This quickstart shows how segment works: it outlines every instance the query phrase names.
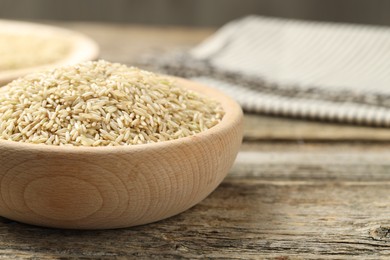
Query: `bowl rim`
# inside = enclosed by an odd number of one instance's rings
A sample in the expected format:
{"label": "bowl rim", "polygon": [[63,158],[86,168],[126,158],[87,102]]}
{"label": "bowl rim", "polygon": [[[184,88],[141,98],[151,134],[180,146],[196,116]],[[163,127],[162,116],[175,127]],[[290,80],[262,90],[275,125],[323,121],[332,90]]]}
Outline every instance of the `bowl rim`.
{"label": "bowl rim", "polygon": [[231,97],[219,90],[201,83],[178,77],[167,75],[165,75],[175,80],[181,86],[213,99],[220,103],[225,113],[221,121],[216,125],[211,128],[196,134],[176,139],[159,142],[142,144],[130,145],[108,146],[99,146],[95,147],[87,146],[64,146],[29,143],[0,139],[0,150],[9,149],[20,149],[30,151],[73,154],[82,153],[92,153],[129,152],[134,152],[153,149],[163,149],[172,146],[189,144],[194,142],[194,138],[200,140],[228,129],[234,128],[239,121],[243,118],[243,112],[241,106]]}

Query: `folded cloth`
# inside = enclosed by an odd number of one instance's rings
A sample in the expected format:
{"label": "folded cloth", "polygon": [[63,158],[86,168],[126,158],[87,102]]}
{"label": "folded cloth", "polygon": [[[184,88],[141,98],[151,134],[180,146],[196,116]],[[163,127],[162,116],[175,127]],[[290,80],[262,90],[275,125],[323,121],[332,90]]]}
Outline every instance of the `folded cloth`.
{"label": "folded cloth", "polygon": [[256,16],[249,16],[229,23],[192,50],[171,54],[161,57],[143,60],[143,63],[153,64],[154,68],[162,72],[192,79],[220,89],[235,98],[242,106],[245,111],[288,116],[381,126],[390,126],[390,28],[386,27],[289,20]]}

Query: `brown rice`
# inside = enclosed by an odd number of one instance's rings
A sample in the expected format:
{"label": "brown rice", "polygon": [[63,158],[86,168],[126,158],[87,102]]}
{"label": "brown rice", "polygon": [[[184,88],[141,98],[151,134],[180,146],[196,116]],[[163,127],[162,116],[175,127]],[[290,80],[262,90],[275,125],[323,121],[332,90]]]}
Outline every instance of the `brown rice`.
{"label": "brown rice", "polygon": [[86,62],[75,65],[27,75],[10,83],[0,90],[0,139],[39,144],[56,145],[91,146],[104,146],[141,144],[171,140],[192,135],[206,130],[218,124],[224,115],[223,110],[219,103],[180,86],[171,78],[131,67],[115,63],[110,63],[102,60],[95,62]]}

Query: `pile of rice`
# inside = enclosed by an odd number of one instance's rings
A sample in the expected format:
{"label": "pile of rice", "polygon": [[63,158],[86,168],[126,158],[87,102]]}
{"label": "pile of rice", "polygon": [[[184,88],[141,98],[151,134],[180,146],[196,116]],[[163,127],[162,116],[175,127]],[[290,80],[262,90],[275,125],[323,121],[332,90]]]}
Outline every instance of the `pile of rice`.
{"label": "pile of rice", "polygon": [[67,56],[70,52],[72,47],[69,41],[61,37],[30,35],[29,34],[23,35],[7,33],[0,33],[0,71],[18,69],[50,64],[58,61]]}
{"label": "pile of rice", "polygon": [[218,124],[224,115],[223,110],[219,103],[180,86],[171,78],[119,64],[102,61],[80,63],[80,64],[32,74],[13,81],[0,90],[0,139],[37,144],[85,146],[109,146],[141,144],[171,140],[193,135],[206,130]]}

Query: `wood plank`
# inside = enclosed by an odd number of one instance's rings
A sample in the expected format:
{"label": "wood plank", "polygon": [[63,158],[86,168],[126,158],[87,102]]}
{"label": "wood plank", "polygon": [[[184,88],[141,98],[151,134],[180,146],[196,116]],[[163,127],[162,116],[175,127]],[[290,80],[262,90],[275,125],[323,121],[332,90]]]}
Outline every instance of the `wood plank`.
{"label": "wood plank", "polygon": [[336,151],[335,148],[333,152],[327,151],[289,151],[285,152],[265,151],[260,152],[256,151],[241,151],[238,155],[235,163],[229,176],[234,176],[247,179],[255,179],[279,181],[301,181],[310,182],[324,181],[371,182],[375,182],[390,181],[390,160],[390,152],[373,152],[367,153],[364,151]]}
{"label": "wood plank", "polygon": [[[285,191],[284,198],[296,192],[297,186],[273,186],[266,183],[253,183],[233,182],[229,185],[225,184],[221,187],[231,192],[229,196],[220,193],[213,194],[215,202],[208,201],[189,212],[160,223],[132,229],[97,232],[86,232],[46,230],[9,223],[10,227],[2,228],[2,239],[13,239],[6,242],[11,250],[0,250],[4,258],[27,258],[33,256],[43,259],[53,257],[105,257],[124,256],[145,258],[191,258],[254,259],[263,256],[273,257],[296,256],[310,258],[342,258],[346,259],[363,257],[367,259],[373,259],[388,255],[388,243],[375,235],[383,229],[378,229],[382,222],[380,217],[374,222],[357,221],[353,223],[339,211],[345,206],[337,200],[333,200],[314,211],[310,206],[296,207],[297,198],[291,197],[291,205],[280,205],[280,198],[275,199],[275,206],[271,205],[268,195],[275,195]],[[330,199],[321,193],[304,202],[308,205],[314,201],[324,204],[323,200]],[[257,211],[242,213],[242,206],[252,205]],[[225,202],[230,196],[235,198],[235,204]],[[259,196],[263,197],[262,201],[252,201]],[[305,216],[309,216],[313,219],[308,224]],[[221,206],[231,206],[228,211]],[[337,208],[329,212],[325,211],[333,207]],[[309,190],[314,191],[318,188],[313,186]],[[254,193],[252,187],[261,192]],[[364,214],[357,214],[364,218]],[[316,197],[321,196],[321,201]]]}
{"label": "wood plank", "polygon": [[308,141],[383,141],[390,141],[390,129],[386,128],[372,127],[325,122],[310,120],[288,118],[253,114],[246,114],[244,119],[245,129],[245,140],[251,141],[272,140],[285,140]]}
{"label": "wood plank", "polygon": [[384,259],[390,257],[390,220],[390,202],[387,197],[390,184],[388,153],[371,153],[367,156],[364,151],[352,153],[298,152],[257,152],[243,151],[239,156],[230,174],[216,191],[201,203],[184,213],[166,220],[148,225],[125,229],[100,231],[78,231],[49,229],[30,226],[3,219],[0,223],[0,254],[7,259],[25,259],[35,256],[42,259],[77,257],[112,258],[136,257],[141,259],[162,258],[172,258],[194,259],[199,258],[234,259],[258,259],[262,257],[277,259]]}
{"label": "wood plank", "polygon": [[277,153],[294,152],[321,153],[336,154],[339,152],[362,152],[369,153],[390,152],[390,142],[386,141],[381,142],[345,141],[334,142],[318,141],[312,141],[308,142],[302,141],[287,141],[263,140],[265,141],[250,142],[244,141],[242,144],[240,149],[243,151],[270,152],[279,152]]}

